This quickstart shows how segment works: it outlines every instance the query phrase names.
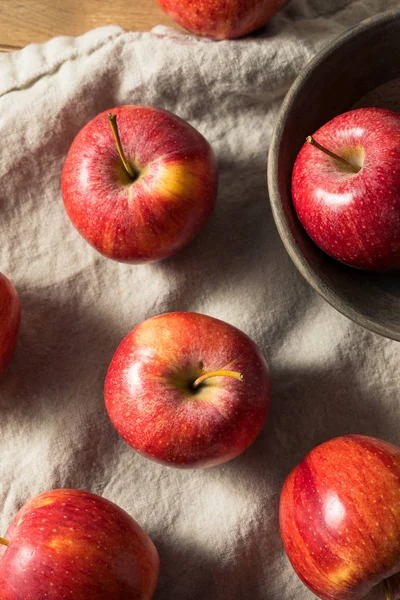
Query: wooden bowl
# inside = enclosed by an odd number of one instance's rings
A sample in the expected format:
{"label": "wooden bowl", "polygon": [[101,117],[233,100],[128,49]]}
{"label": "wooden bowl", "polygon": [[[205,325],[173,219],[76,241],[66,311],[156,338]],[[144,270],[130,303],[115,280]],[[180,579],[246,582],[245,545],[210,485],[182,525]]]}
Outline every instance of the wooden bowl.
{"label": "wooden bowl", "polygon": [[304,277],[317,292],[334,307],[349,318],[367,328],[384,336],[400,341],[400,271],[382,274],[366,272],[344,266],[321,251],[308,236],[296,216],[291,197],[291,178],[294,161],[306,137],[335,116],[356,107],[367,106],[379,106],[400,112],[400,11],[390,11],[362,22],[331,43],[311,61],[297,79],[289,91],[280,110],[270,149],[268,163],[268,185],[273,215],[281,238],[291,258]]}

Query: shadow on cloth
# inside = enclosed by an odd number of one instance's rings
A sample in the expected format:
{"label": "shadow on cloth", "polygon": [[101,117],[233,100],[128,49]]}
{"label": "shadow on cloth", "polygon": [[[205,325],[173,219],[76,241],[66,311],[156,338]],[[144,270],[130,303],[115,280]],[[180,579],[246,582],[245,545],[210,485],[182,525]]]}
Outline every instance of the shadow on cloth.
{"label": "shadow on cloth", "polygon": [[[0,401],[4,429],[10,424],[10,430],[16,433],[14,424],[19,423],[26,436],[25,445],[37,448],[44,465],[49,458],[45,476],[52,488],[59,487],[79,487],[101,492],[104,482],[103,474],[116,459],[120,441],[106,413],[103,398],[103,388],[107,367],[120,340],[116,328],[77,293],[68,294],[68,282],[63,282],[67,297],[64,303],[59,293],[52,295],[52,288],[44,289],[39,292],[20,292],[22,307],[22,323],[17,347],[9,367],[0,382]],[[80,394],[76,394],[76,380],[80,382]],[[74,426],[70,427],[72,413]],[[109,450],[105,456],[104,447]]]}

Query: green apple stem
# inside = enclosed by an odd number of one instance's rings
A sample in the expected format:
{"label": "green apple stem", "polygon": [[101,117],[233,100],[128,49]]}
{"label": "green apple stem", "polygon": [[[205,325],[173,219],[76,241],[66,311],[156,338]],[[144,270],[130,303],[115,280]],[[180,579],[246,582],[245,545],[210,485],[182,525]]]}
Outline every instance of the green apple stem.
{"label": "green apple stem", "polygon": [[7,546],[9,545],[9,541],[4,538],[0,537],[0,544]]}
{"label": "green apple stem", "polygon": [[124,167],[130,178],[133,180],[137,177],[136,176],[131,166],[126,159],[122,146],[117,125],[117,116],[113,113],[109,113],[108,118],[111,128],[116,144],[118,152]]}
{"label": "green apple stem", "polygon": [[205,373],[196,379],[193,384],[193,388],[196,389],[200,385],[206,380],[213,377],[224,376],[231,377],[241,381],[243,380],[243,375],[239,372],[227,370],[218,370],[206,373]]}
{"label": "green apple stem", "polygon": [[335,154],[317,142],[312,136],[307,136],[306,141],[315,147],[329,156],[340,162],[344,164],[355,173],[358,173],[360,169],[342,157]]}
{"label": "green apple stem", "polygon": [[389,580],[385,578],[384,583],[385,590],[386,596],[386,600],[393,600],[393,597],[391,585]]}

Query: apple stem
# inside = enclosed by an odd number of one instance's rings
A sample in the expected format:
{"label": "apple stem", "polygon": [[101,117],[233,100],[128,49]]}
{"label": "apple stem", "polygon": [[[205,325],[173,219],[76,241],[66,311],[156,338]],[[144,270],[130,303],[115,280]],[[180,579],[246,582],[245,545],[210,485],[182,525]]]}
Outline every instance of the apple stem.
{"label": "apple stem", "polygon": [[391,586],[389,579],[385,579],[384,582],[385,591],[386,595],[386,600],[393,600],[393,596]]}
{"label": "apple stem", "polygon": [[212,377],[222,376],[226,376],[234,378],[241,381],[243,380],[243,375],[239,372],[227,370],[217,370],[211,372],[205,373],[199,377],[195,380],[192,387],[195,389],[202,383],[206,380]]}
{"label": "apple stem", "polygon": [[2,537],[0,537],[0,544],[7,546],[9,545],[9,541]]}
{"label": "apple stem", "polygon": [[117,119],[116,114],[112,113],[108,113],[108,118],[111,128],[116,144],[118,152],[124,167],[130,178],[133,180],[136,178],[135,174],[131,166],[126,159],[122,146],[119,134],[117,123]]}
{"label": "apple stem", "polygon": [[360,169],[352,164],[348,161],[342,157],[339,156],[335,154],[317,142],[312,136],[307,136],[306,141],[315,147],[336,160],[343,163],[355,173],[358,173]]}

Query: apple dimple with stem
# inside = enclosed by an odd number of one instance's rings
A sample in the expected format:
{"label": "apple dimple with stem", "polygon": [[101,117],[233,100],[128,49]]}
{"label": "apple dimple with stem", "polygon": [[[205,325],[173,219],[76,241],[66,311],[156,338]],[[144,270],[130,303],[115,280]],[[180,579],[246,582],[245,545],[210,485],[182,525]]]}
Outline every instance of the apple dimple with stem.
{"label": "apple dimple with stem", "polygon": [[324,600],[359,600],[363,599],[390,600],[399,597],[400,585],[400,448],[376,438],[358,435],[350,435],[333,439],[313,449],[286,479],[281,495],[280,508],[280,524],[283,543],[288,556],[297,574],[313,593]]}
{"label": "apple dimple with stem", "polygon": [[374,108],[364,108],[347,112],[334,118],[309,137],[296,158],[292,176],[292,197],[297,214],[306,231],[318,246],[332,257],[348,265],[362,269],[381,271],[400,269],[400,115],[389,110]]}
{"label": "apple dimple with stem", "polygon": [[[318,142],[311,136],[307,136],[306,141],[308,143],[315,147],[331,158],[338,162],[338,167],[344,172],[357,174],[361,170],[362,166],[362,161],[364,157],[364,153],[362,149],[358,147],[356,152],[355,152],[347,159],[343,156],[339,156],[323,146]],[[356,164],[357,162],[361,157],[361,164]],[[341,152],[345,153],[344,151]]]}
{"label": "apple dimple with stem", "polygon": [[68,216],[79,233],[97,250],[105,256],[123,262],[138,264],[162,259],[172,255],[188,244],[200,231],[210,216],[215,204],[218,185],[217,162],[211,146],[203,136],[185,121],[165,110],[143,106],[122,106],[102,113],[93,119],[78,133],[68,153],[62,172],[62,196]]}
{"label": "apple dimple with stem", "polygon": [[14,351],[18,336],[21,317],[21,307],[19,297],[13,285],[4,275],[0,273],[0,373],[2,373],[6,368]]}
{"label": "apple dimple with stem", "polygon": [[242,332],[227,323],[201,314],[180,312],[161,315],[144,321],[129,333],[120,344],[109,366],[105,384],[105,397],[106,407],[114,426],[127,443],[144,456],[167,465],[184,468],[207,467],[222,463],[237,456],[250,446],[262,428],[269,410],[270,396],[270,381],[266,363],[254,342]]}
{"label": "apple dimple with stem", "polygon": [[0,538],[0,600],[42,600],[46,598],[69,600],[151,600],[156,585],[159,567],[159,559],[157,551],[149,537],[128,514],[112,502],[91,493],[72,489],[60,489],[43,493],[26,503],[14,518],[4,538]]}

